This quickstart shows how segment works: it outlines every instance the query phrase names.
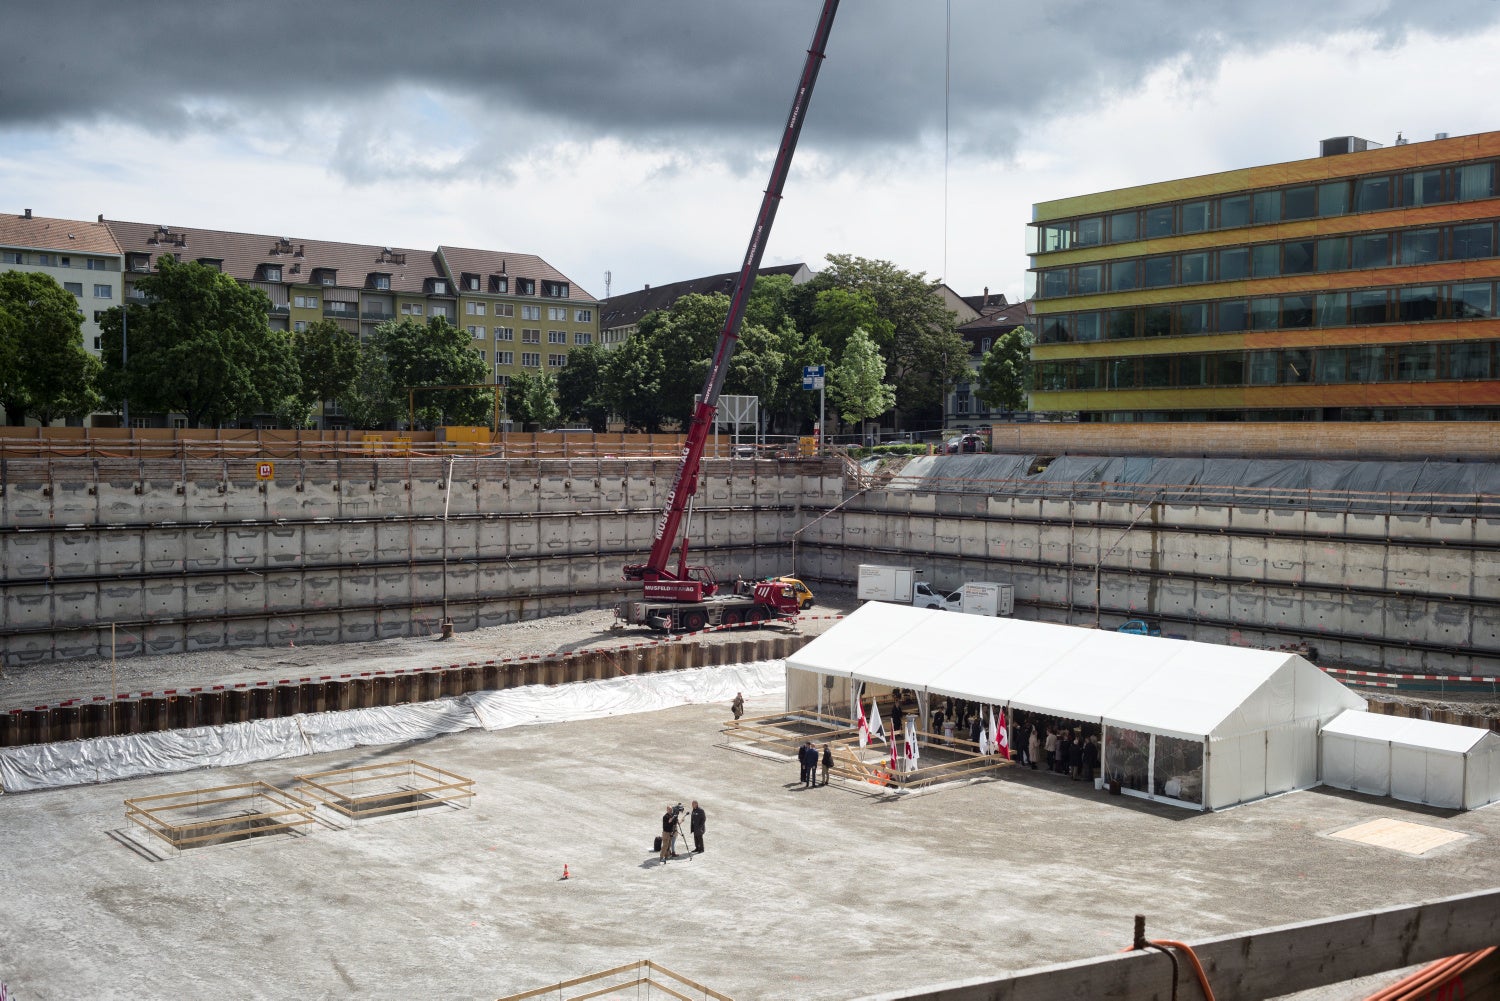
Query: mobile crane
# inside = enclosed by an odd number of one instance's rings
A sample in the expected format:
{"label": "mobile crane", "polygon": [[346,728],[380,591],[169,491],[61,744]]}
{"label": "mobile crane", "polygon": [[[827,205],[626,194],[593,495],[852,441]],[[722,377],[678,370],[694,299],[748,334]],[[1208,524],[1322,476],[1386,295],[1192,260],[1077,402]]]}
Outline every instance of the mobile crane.
{"label": "mobile crane", "polygon": [[[624,566],[624,579],[643,582],[640,599],[623,602],[616,609],[617,616],[630,624],[643,624],[659,631],[694,631],[708,625],[724,625],[796,616],[800,601],[793,587],[773,580],[738,584],[732,594],[722,594],[708,567],[689,565],[687,532],[703,452],[738,337],[747,302],[761,262],[826,47],[839,0],[825,0],[739,275],[733,290],[730,306],[704,386],[693,412],[677,473],[655,528],[653,544],[646,562]],[[672,550],[681,534],[681,545],[676,567],[670,565]]]}

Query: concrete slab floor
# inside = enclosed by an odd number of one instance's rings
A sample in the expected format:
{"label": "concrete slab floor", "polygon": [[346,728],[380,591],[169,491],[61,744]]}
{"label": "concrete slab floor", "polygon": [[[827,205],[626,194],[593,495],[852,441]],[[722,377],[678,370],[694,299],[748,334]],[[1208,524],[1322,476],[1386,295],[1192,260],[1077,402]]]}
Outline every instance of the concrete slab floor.
{"label": "concrete slab floor", "polygon": [[[0,977],[22,1001],[125,998],[492,998],[647,957],[742,1001],[759,998],[832,999],[1109,953],[1129,943],[1133,914],[1145,913],[1152,936],[1191,939],[1500,885],[1500,808],[1451,815],[1333,791],[1302,792],[1208,815],[1096,793],[1091,786],[1016,768],[1001,779],[895,799],[795,784],[796,766],[717,747],[724,707],[690,706],[655,713],[445,737],[426,742],[0,798]],[[203,850],[151,862],[110,836],[125,827],[122,799],[257,779],[288,786],[296,773],[411,756],[478,780],[475,805]],[[1365,819],[1405,817],[1473,836],[1419,858],[1319,836]],[[697,798],[708,812],[707,853],[659,866],[649,848],[667,805]],[[751,702],[751,713],[779,708],[775,696]]]}

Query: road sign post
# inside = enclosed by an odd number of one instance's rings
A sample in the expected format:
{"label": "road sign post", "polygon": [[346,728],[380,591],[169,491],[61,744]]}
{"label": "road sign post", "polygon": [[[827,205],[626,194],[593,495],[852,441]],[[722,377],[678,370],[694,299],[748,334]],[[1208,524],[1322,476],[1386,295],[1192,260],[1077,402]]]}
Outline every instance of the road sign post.
{"label": "road sign post", "polygon": [[809,391],[815,389],[819,392],[819,410],[818,431],[819,453],[822,453],[826,439],[825,412],[826,368],[822,365],[803,367],[803,389]]}

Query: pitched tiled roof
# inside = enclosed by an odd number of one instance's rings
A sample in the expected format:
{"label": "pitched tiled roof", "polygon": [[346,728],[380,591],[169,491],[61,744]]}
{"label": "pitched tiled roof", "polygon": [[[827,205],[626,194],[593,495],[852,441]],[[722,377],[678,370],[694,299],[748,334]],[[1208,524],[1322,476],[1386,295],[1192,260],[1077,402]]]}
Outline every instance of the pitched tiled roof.
{"label": "pitched tiled roof", "polygon": [[988,312],[978,318],[958,327],[956,331],[973,345],[978,346],[984,337],[992,338],[1020,326],[1029,324],[1033,317],[1030,299],[1017,303],[1010,303],[998,308],[992,306]]}
{"label": "pitched tiled roof", "polygon": [[997,309],[1010,305],[1003,293],[991,293],[987,287],[981,295],[962,297],[963,301],[982,316]]}
{"label": "pitched tiled roof", "polygon": [[175,253],[183,261],[218,260],[223,271],[242,281],[256,280],[260,266],[270,264],[282,266],[282,284],[313,284],[313,269],[331,268],[336,270],[336,285],[348,288],[364,288],[371,273],[390,275],[390,291],[422,295],[426,279],[444,277],[434,251],[326,241],[293,236],[287,237],[107,220],[106,224],[124,253],[149,253],[153,263],[161,253]]}
{"label": "pitched tiled roof", "polygon": [[[476,274],[485,277],[502,274],[511,279],[530,278],[538,282],[540,294],[540,281],[550,281],[567,283],[569,291],[568,299],[593,302],[593,297],[569,278],[538,256],[529,254],[445,246],[438,247],[438,255],[447,265],[454,283],[460,282],[462,273]],[[487,290],[489,285],[485,282],[482,287]]]}
{"label": "pitched tiled roof", "polygon": [[[600,303],[600,330],[636,325],[645,314],[658,310],[669,309],[679,298],[690,294],[731,293],[739,271],[697,278],[610,297]],[[807,269],[804,263],[762,267],[756,276],[787,275],[795,278]]]}
{"label": "pitched tiled roof", "polygon": [[104,224],[93,222],[7,213],[0,216],[0,244],[11,247],[50,251],[118,255],[120,251],[115,239]]}

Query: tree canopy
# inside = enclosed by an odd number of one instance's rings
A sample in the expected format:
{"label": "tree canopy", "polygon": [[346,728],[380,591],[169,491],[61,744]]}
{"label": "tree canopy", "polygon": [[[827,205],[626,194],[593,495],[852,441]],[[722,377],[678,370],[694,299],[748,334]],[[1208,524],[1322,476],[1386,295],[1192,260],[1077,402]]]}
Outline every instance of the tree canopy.
{"label": "tree canopy", "polygon": [[[146,303],[129,307],[128,321],[121,306],[107,311],[101,321],[105,388],[109,400],[127,398],[140,409],[184,414],[191,426],[221,426],[225,419],[275,408],[283,399],[298,395],[300,387],[289,333],[268,328],[266,319],[270,304],[264,293],[210,267],[162,257],[157,272],[137,278],[135,287],[145,293]],[[121,349],[128,324],[128,362],[122,366]]]}
{"label": "tree canopy", "polygon": [[896,393],[893,387],[884,383],[885,365],[872,339],[862,328],[855,328],[848,338],[842,357],[831,373],[829,379],[829,393],[841,418],[849,423],[862,422],[881,415],[896,405]]}
{"label": "tree canopy", "polygon": [[555,425],[561,415],[561,410],[557,402],[557,381],[550,373],[522,373],[511,378],[507,398],[507,409],[512,418],[540,430]]}
{"label": "tree canopy", "polygon": [[609,415],[609,408],[605,401],[605,368],[609,356],[601,345],[591,343],[577,347],[568,355],[568,363],[557,376],[557,395],[561,415],[569,421],[586,423],[596,431],[605,431]]}
{"label": "tree canopy", "polygon": [[[409,399],[415,402],[416,424],[428,429],[443,425],[488,425],[493,412],[493,394],[481,388],[427,389],[423,387],[476,387],[489,382],[489,372],[467,333],[438,316],[426,324],[409,316],[379,323],[364,350],[382,356],[386,386],[372,385],[382,366],[372,363],[363,366],[359,386],[361,393],[380,392],[397,401],[400,410]],[[364,405],[379,410],[372,399]]]}
{"label": "tree canopy", "polygon": [[1034,337],[1026,327],[1018,326],[997,338],[980,363],[976,396],[989,407],[1010,411],[1025,410],[1031,372],[1030,349],[1034,343]]}
{"label": "tree canopy", "polygon": [[84,348],[81,330],[83,320],[76,298],[47,274],[9,271],[0,274],[0,400],[10,424],[22,424],[29,413],[45,424],[62,417],[80,417],[96,409],[101,402],[94,388],[101,363]]}

